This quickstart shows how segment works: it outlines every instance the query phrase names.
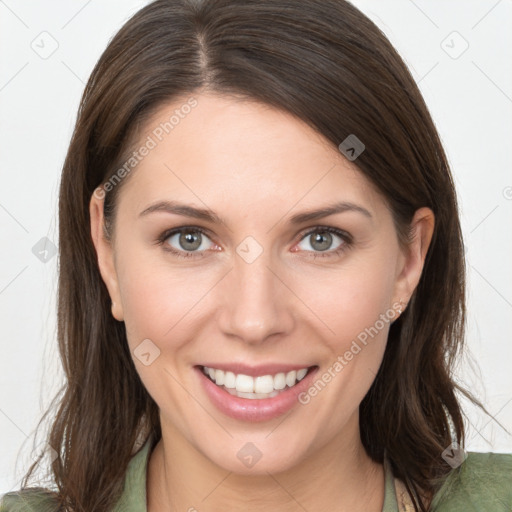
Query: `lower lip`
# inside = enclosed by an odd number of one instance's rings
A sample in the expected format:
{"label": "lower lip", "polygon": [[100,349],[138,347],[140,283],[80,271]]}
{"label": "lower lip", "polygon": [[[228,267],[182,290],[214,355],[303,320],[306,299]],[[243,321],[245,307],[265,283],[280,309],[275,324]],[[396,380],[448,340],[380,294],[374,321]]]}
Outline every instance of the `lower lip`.
{"label": "lower lip", "polygon": [[291,388],[287,388],[276,396],[271,398],[257,399],[245,399],[232,395],[217,385],[206,376],[200,367],[195,367],[201,381],[203,388],[213,404],[223,413],[228,416],[238,420],[253,422],[258,422],[270,420],[280,416],[289,411],[292,407],[298,403],[298,395],[307,389],[311,384],[314,375],[317,371],[319,367],[314,367],[301,381]]}

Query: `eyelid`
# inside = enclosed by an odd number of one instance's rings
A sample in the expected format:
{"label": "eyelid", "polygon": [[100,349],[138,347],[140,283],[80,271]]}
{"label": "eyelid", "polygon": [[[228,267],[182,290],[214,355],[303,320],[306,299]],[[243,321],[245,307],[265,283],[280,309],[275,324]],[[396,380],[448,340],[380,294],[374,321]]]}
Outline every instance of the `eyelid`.
{"label": "eyelid", "polygon": [[353,242],[353,237],[348,232],[342,229],[333,226],[323,225],[316,225],[310,228],[307,228],[299,234],[299,242],[305,237],[313,233],[320,232],[327,232],[332,233],[342,238],[348,242]]}
{"label": "eyelid", "polygon": [[193,232],[196,231],[207,236],[211,239],[213,235],[209,229],[198,226],[184,225],[185,226],[180,226],[172,228],[165,230],[161,233],[157,239],[157,242],[164,242],[171,236],[177,233],[184,231],[189,231]]}

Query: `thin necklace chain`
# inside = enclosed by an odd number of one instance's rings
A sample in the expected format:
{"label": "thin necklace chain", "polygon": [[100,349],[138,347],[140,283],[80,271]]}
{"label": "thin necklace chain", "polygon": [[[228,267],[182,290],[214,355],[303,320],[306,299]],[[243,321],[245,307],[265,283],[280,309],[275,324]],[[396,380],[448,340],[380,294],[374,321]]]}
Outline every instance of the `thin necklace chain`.
{"label": "thin necklace chain", "polygon": [[394,478],[394,481],[397,499],[398,507],[399,512],[414,512],[415,510],[414,506],[412,502],[409,494],[404,484],[400,479]]}

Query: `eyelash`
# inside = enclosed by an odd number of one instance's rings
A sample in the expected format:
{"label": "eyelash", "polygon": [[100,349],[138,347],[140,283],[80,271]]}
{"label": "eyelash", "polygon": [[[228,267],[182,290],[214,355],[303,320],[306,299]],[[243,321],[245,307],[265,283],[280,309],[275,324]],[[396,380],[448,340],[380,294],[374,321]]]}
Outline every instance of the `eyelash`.
{"label": "eyelash", "polygon": [[[335,257],[340,255],[351,247],[353,243],[353,239],[347,232],[328,226],[315,226],[314,228],[300,235],[299,242],[314,233],[323,233],[328,232],[336,235],[345,242],[337,249],[323,252],[317,251],[305,251],[312,254],[308,257],[315,258]],[[207,251],[179,251],[169,246],[164,248],[165,241],[175,234],[185,231],[198,232],[210,238],[208,231],[196,226],[182,226],[182,227],[170,229],[163,232],[156,240],[157,245],[162,246],[165,251],[169,252],[178,257],[184,258],[205,257]]]}

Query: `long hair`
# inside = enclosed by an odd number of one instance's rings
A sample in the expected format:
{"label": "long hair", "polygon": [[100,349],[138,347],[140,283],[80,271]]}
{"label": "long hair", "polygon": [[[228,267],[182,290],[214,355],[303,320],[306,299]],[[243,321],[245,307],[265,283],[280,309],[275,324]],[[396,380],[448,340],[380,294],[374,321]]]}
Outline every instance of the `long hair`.
{"label": "long hair", "polygon": [[[76,124],[62,172],[59,202],[58,344],[66,379],[47,441],[59,454],[51,466],[59,503],[76,512],[107,512],[119,498],[129,459],[150,435],[161,438],[158,408],[142,384],[129,352],[124,323],[116,321],[110,313],[110,298],[101,277],[90,232],[89,203],[94,190],[111,179],[136,138],[138,127],[163,104],[204,90],[249,98],[286,111],[309,125],[336,147],[350,134],[355,134],[367,147],[354,164],[376,186],[389,205],[400,240],[405,243],[414,212],[425,205],[434,211],[436,224],[421,278],[404,314],[391,325],[383,361],[374,382],[360,405],[360,434],[370,458],[382,464],[385,451],[395,475],[404,481],[417,510],[426,511],[419,495],[433,494],[451,469],[440,455],[453,441],[464,447],[464,424],[456,394],[458,390],[485,411],[483,404],[452,380],[453,366],[463,346],[465,321],[465,263],[456,195],[447,159],[434,124],[420,92],[407,67],[380,29],[349,2],[336,0],[157,0],[136,13],[111,41],[92,72],[83,94]],[[121,183],[106,193],[104,210],[107,226],[113,219]],[[25,488],[39,460],[33,464],[22,483]]]}

